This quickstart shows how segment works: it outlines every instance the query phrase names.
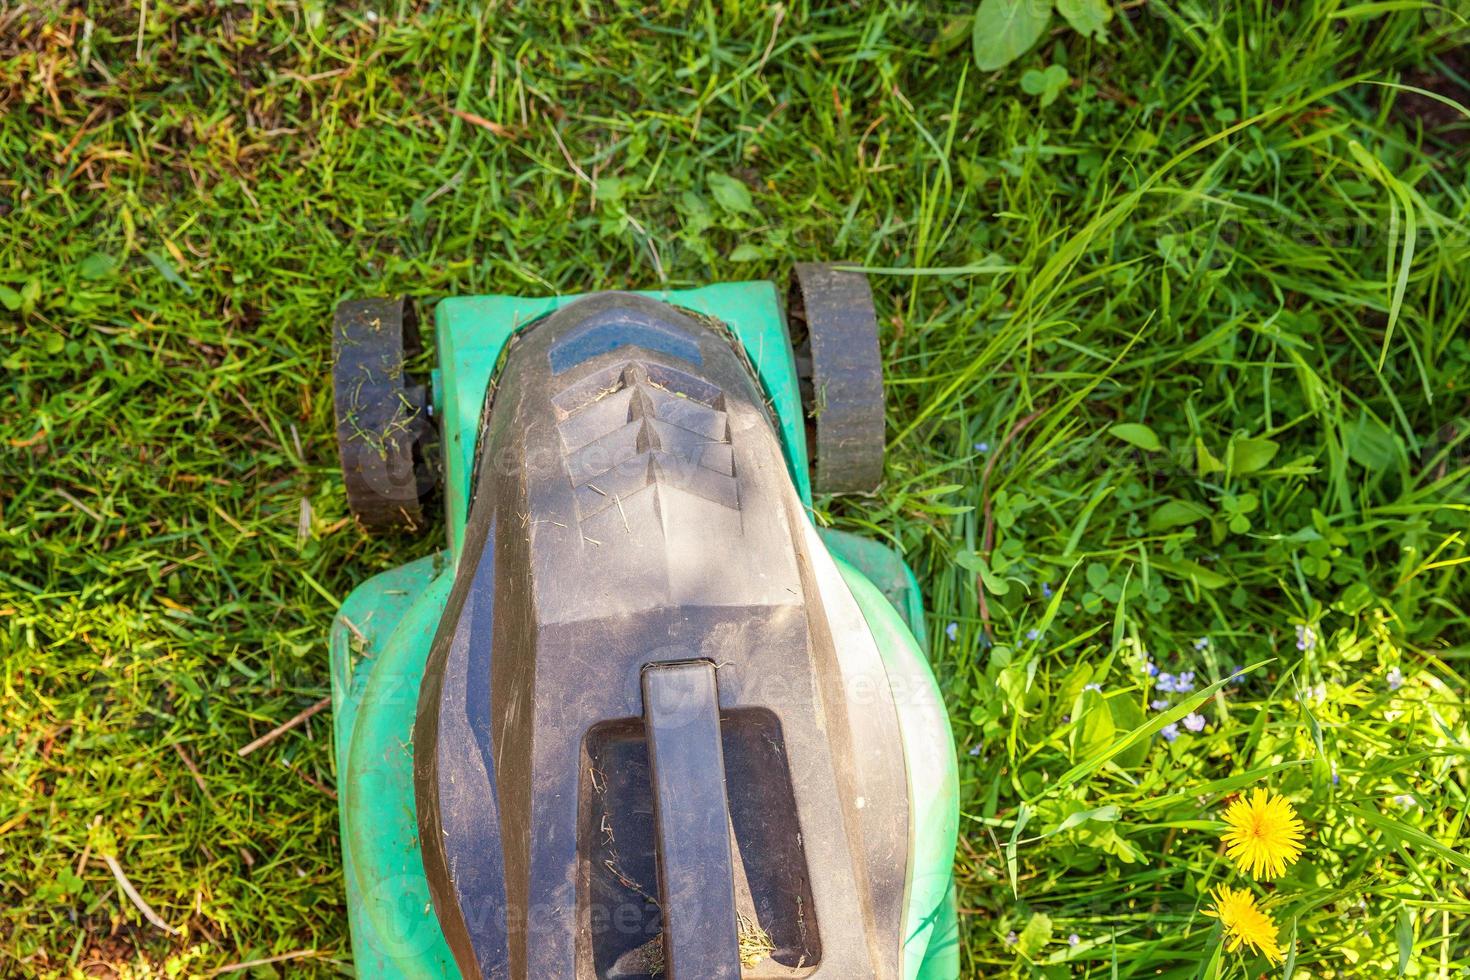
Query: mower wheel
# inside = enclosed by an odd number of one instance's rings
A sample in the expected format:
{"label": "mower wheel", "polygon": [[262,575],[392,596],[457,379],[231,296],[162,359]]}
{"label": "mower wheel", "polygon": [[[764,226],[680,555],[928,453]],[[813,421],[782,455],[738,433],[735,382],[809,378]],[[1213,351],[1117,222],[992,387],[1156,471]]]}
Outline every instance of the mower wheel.
{"label": "mower wheel", "polygon": [[333,386],[338,449],[350,509],[368,531],[420,530],[426,527],[428,504],[436,488],[437,429],[432,418],[427,387],[406,375],[406,361],[421,350],[413,305],[402,297],[349,300],[337,305],[333,329]]}
{"label": "mower wheel", "polygon": [[839,270],[828,264],[797,263],[788,290],[788,318],[807,423],[807,443],[813,490],[819,493],[873,492],[882,480],[885,427],[884,402],[877,319],[871,290],[864,274]]}

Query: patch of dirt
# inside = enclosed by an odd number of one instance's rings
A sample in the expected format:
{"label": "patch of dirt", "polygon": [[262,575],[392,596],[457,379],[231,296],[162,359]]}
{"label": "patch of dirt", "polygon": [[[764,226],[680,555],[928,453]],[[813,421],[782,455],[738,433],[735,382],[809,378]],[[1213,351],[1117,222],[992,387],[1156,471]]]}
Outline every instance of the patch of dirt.
{"label": "patch of dirt", "polygon": [[[1421,127],[1426,136],[1441,141],[1458,149],[1470,145],[1470,119],[1454,107],[1431,97],[1412,92],[1397,92],[1394,112],[1413,130]],[[1470,47],[1461,47],[1445,53],[1439,59],[1447,70],[1441,72],[1436,64],[1426,65],[1410,73],[1403,79],[1403,83],[1445,97],[1470,108],[1470,87],[1460,80],[1470,80]]]}

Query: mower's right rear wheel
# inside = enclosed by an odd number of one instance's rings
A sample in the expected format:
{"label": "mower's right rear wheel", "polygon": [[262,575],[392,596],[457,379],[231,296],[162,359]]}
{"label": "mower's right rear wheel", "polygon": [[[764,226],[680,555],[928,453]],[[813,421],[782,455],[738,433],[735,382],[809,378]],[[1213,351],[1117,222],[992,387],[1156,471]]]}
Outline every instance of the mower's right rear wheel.
{"label": "mower's right rear wheel", "polygon": [[813,490],[819,493],[872,493],[882,481],[884,469],[885,415],[877,318],[872,293],[865,275],[820,263],[797,263],[788,290],[788,320],[807,423],[807,443]]}
{"label": "mower's right rear wheel", "polygon": [[428,524],[428,508],[437,486],[437,429],[432,418],[427,385],[410,378],[405,365],[421,350],[413,304],[401,297],[348,300],[337,305],[333,329],[333,386],[338,449],[350,510],[368,531],[420,531]]}

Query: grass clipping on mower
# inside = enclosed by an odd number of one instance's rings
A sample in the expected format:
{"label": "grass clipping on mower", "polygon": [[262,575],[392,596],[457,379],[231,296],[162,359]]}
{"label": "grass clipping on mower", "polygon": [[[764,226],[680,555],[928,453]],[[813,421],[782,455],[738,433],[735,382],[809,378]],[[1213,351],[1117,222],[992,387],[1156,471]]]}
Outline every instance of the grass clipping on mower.
{"label": "grass clipping on mower", "polygon": [[[662,933],[641,946],[620,957],[610,974],[614,977],[661,976],[666,973]],[[741,912],[738,916],[738,944],[740,960],[744,968],[753,968],[776,950],[768,933],[749,917]]]}

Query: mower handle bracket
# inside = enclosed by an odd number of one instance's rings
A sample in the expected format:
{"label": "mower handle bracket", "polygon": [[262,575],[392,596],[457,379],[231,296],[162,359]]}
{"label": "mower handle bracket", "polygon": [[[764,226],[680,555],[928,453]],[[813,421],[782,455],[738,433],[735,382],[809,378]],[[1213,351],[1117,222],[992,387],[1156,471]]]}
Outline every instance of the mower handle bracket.
{"label": "mower handle bracket", "polygon": [[741,974],[725,773],[715,665],[708,660],[653,664],[643,667],[641,681],[654,801],[659,898],[662,909],[666,976],[671,980],[738,980]]}

